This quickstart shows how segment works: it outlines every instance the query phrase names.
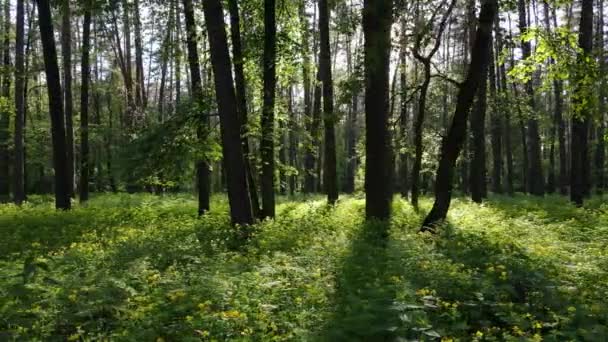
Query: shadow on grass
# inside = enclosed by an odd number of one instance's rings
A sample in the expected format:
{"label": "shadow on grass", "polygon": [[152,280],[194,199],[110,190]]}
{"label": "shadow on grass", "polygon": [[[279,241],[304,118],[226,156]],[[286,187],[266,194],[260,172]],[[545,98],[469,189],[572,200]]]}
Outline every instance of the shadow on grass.
{"label": "shadow on grass", "polygon": [[377,341],[392,340],[395,336],[399,324],[397,315],[393,307],[395,296],[395,290],[391,285],[388,263],[387,244],[388,224],[377,222],[364,224],[353,238],[350,250],[336,276],[336,292],[333,297],[335,310],[318,338],[327,341]]}

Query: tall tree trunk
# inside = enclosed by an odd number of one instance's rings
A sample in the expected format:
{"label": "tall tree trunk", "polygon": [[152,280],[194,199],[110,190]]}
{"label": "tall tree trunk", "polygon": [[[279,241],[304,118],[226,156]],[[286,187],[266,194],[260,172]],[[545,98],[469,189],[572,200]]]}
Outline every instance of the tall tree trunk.
{"label": "tall tree trunk", "polygon": [[275,179],[274,174],[275,170],[274,151],[274,115],[276,84],[276,9],[275,0],[264,0],[264,63],[263,68],[264,90],[264,96],[262,118],[261,122],[262,136],[261,142],[262,170],[262,213],[265,218],[274,218],[275,214]]}
{"label": "tall tree trunk", "polygon": [[345,142],[346,148],[347,160],[344,189],[345,192],[350,194],[355,191],[355,181],[357,165],[357,156],[356,152],[357,136],[358,103],[359,95],[359,89],[358,80],[355,81],[354,65],[352,46],[353,35],[352,34],[348,37],[347,44],[347,61],[349,77],[355,86],[351,88],[352,93],[349,105],[349,110],[346,125],[346,138]]}
{"label": "tall tree trunk", "polygon": [[[599,112],[600,118],[597,130],[597,138],[598,140],[595,152],[595,175],[597,190],[597,194],[603,194],[606,184],[605,179],[606,163],[605,158],[606,149],[605,145],[606,117],[606,98],[608,95],[608,91],[606,77],[602,77],[599,87]],[[606,57],[604,49],[604,21],[603,14],[604,0],[598,0],[598,13],[597,26],[598,28],[596,34],[598,44],[597,49],[599,56],[600,75],[606,75],[607,70],[606,61]]]}
{"label": "tall tree trunk", "polygon": [[63,105],[62,91],[54,36],[54,32],[51,11],[49,0],[37,0],[38,6],[38,15],[41,41],[42,43],[47,85],[52,137],[54,169],[55,169],[55,203],[57,209],[69,210],[71,207],[70,194],[70,180],[68,170],[68,165],[65,127]]}
{"label": "tall tree trunk", "polygon": [[159,118],[159,122],[163,122],[165,115],[165,109],[166,97],[165,92],[167,80],[167,72],[170,52],[171,42],[171,34],[175,17],[174,12],[174,6],[170,6],[170,12],[169,16],[167,29],[161,48],[161,78],[159,87],[158,104]]}
{"label": "tall tree trunk", "polygon": [[366,218],[387,220],[390,216],[392,193],[390,185],[391,172],[389,167],[392,153],[388,127],[389,109],[389,70],[391,45],[392,1],[388,0],[375,1],[371,0],[365,0],[363,14],[363,28],[365,39],[364,47],[365,55],[365,85],[366,93],[365,100],[366,122],[366,164],[365,181],[366,203]]}
{"label": "tall tree trunk", "polygon": [[[568,163],[567,156],[566,123],[563,117],[563,84],[561,80],[555,79],[553,84],[554,86],[554,119],[557,126],[557,130],[559,146],[559,158],[560,162],[559,167],[559,183],[560,193],[563,195],[567,195],[568,191]],[[553,8],[552,13],[553,23],[554,27],[557,27],[557,17],[555,8]]]}
{"label": "tall tree trunk", "polygon": [[14,201],[17,205],[21,205],[25,199],[25,148],[24,144],[25,106],[25,81],[26,77],[24,48],[25,36],[25,18],[24,0],[17,0],[16,27],[15,76],[15,108],[16,106],[14,125],[15,129],[14,140],[15,155],[14,164],[14,172],[13,176],[14,182]]}
{"label": "tall tree trunk", "polygon": [[456,108],[448,134],[442,142],[441,155],[437,172],[435,187],[435,201],[432,209],[423,222],[422,231],[432,230],[439,223],[445,220],[450,205],[453,185],[454,166],[466,137],[467,125],[467,118],[475,96],[484,76],[484,71],[487,67],[490,55],[492,27],[498,6],[496,0],[483,0],[475,39],[471,53],[471,61],[465,82],[459,90]]}
{"label": "tall tree trunk", "polygon": [[[189,63],[192,94],[192,97],[197,107],[202,108],[204,97],[201,78],[200,61],[197,43],[198,40],[194,12],[192,0],[183,0],[187,38],[188,62]],[[198,204],[198,214],[202,215],[210,209],[210,175],[209,162],[204,158],[197,162],[197,176]],[[204,141],[207,137],[209,129],[209,117],[201,112],[201,121],[197,130],[198,139]]]}
{"label": "tall tree trunk", "polygon": [[89,165],[90,161],[89,152],[89,91],[90,75],[91,71],[90,64],[90,56],[89,52],[90,48],[91,9],[91,3],[87,2],[84,6],[84,14],[82,40],[81,82],[81,100],[80,117],[81,121],[80,125],[81,141],[81,156],[80,185],[79,190],[81,203],[86,202],[89,197],[89,174],[90,170]]}
{"label": "tall tree trunk", "polygon": [[492,100],[491,134],[492,152],[492,192],[499,194],[503,193],[502,175],[503,173],[503,114],[500,109],[501,107],[498,102],[497,89],[497,76],[494,49],[493,45],[490,50],[490,64],[488,68],[490,89],[490,96]]}
{"label": "tall tree trunk", "polygon": [[[514,171],[512,146],[511,117],[511,110],[504,110],[504,148],[506,156],[506,188],[507,194],[512,195],[514,194]],[[506,108],[505,104],[509,103],[508,99],[509,93],[507,82],[507,75],[504,61],[503,63],[497,63],[498,67],[499,84],[501,96],[499,104],[501,108]],[[497,52],[495,58],[504,49],[503,33],[500,25],[500,21],[497,10],[494,26],[496,41]]]}
{"label": "tall tree trunk", "polygon": [[257,217],[261,217],[261,212],[257,188],[253,171],[252,161],[254,160],[251,155],[249,142],[249,138],[247,98],[247,90],[244,72],[244,59],[240,29],[240,18],[238,4],[238,0],[228,0],[230,16],[230,23],[235,76],[235,86],[237,102],[237,108],[241,122],[241,131],[243,150],[245,157],[246,170],[249,190],[254,214]]}
{"label": "tall tree trunk", "polygon": [[[525,83],[525,89],[529,105],[534,114],[528,119],[527,124],[528,165],[527,176],[529,186],[529,190],[532,195],[543,196],[545,191],[544,186],[544,179],[542,165],[541,145],[538,119],[535,117],[536,105],[533,83],[531,79]],[[518,0],[519,24],[520,34],[524,34],[528,29],[527,16],[526,18],[527,6],[525,0]],[[522,59],[525,60],[531,56],[531,43],[528,41],[522,41]]]}
{"label": "tall tree trunk", "polygon": [[577,80],[573,101],[578,109],[576,114],[572,119],[571,154],[571,174],[570,185],[571,189],[570,198],[573,203],[578,206],[582,206],[588,184],[588,177],[587,170],[589,163],[589,133],[590,109],[584,99],[591,94],[584,84],[587,70],[586,59],[591,56],[593,45],[593,0],[581,0],[582,5],[579,35],[579,46],[582,50],[578,58],[579,70],[575,76]]}
{"label": "tall tree trunk", "polygon": [[[401,162],[399,175],[401,179],[401,194],[403,198],[408,198],[409,184],[408,180],[409,176],[408,170],[409,154],[407,150],[407,143],[409,120],[407,93],[407,72],[406,49],[407,42],[405,36],[402,39],[402,45],[400,57],[400,85],[401,89],[400,96],[401,103],[400,114],[400,124],[401,144],[399,144],[401,153],[399,157]],[[402,31],[405,32],[405,22],[402,25]]]}
{"label": "tall tree trunk", "polygon": [[206,0],[203,4],[204,13],[210,45],[211,63],[213,67],[216,95],[220,117],[221,138],[222,142],[224,163],[227,175],[228,195],[231,212],[232,224],[249,225],[253,223],[252,207],[247,187],[247,181],[245,171],[245,165],[240,136],[240,121],[238,116],[234,86],[232,82],[232,74],[222,7],[220,0]]}
{"label": "tall tree trunk", "polygon": [[62,0],[62,23],[61,42],[62,50],[63,72],[63,83],[65,118],[66,132],[67,163],[70,191],[71,196],[75,195],[74,191],[75,177],[74,141],[73,118],[73,104],[72,81],[72,50],[71,15],[70,0]]}
{"label": "tall tree trunk", "polygon": [[147,98],[145,90],[143,60],[143,52],[142,31],[140,13],[140,0],[134,0],[134,15],[135,37],[136,70],[136,85],[135,89],[136,95],[136,105],[141,108],[145,108],[147,105]]}
{"label": "tall tree trunk", "polygon": [[[9,179],[10,171],[9,138],[10,116],[10,112],[6,110],[0,113],[0,203],[10,201],[10,183]],[[10,96],[11,77],[10,68],[10,7],[10,0],[5,0],[3,8],[4,27],[3,32],[3,61],[2,84],[2,97],[8,100]]]}
{"label": "tall tree trunk", "polygon": [[304,180],[303,193],[310,193],[314,192],[314,152],[315,144],[313,126],[314,128],[313,109],[313,101],[311,88],[312,84],[310,79],[312,62],[310,55],[310,29],[308,20],[306,16],[306,9],[305,2],[302,0],[299,10],[300,21],[302,33],[302,54],[303,62],[302,69],[304,88],[304,113],[307,131],[309,140],[307,140],[305,145],[304,168]]}
{"label": "tall tree trunk", "polygon": [[423,147],[422,143],[423,133],[423,129],[426,113],[426,106],[427,96],[431,80],[431,73],[432,59],[437,52],[440,46],[442,36],[448,20],[455,5],[456,1],[452,0],[448,8],[444,14],[435,37],[432,37],[435,41],[429,53],[424,57],[421,53],[421,44],[425,35],[428,33],[421,30],[417,34],[416,41],[412,51],[414,56],[423,66],[423,82],[420,88],[420,92],[418,104],[418,111],[414,121],[414,138],[415,156],[412,170],[411,185],[411,203],[417,209],[420,192],[420,175],[422,164]]}
{"label": "tall tree trunk", "polygon": [[[482,203],[485,196],[484,192],[486,177],[486,162],[485,127],[487,103],[487,82],[488,70],[487,66],[482,75],[482,79],[477,92],[475,105],[472,111],[470,123],[472,134],[471,144],[472,148],[472,155],[470,175],[470,188],[472,200],[477,203]],[[491,50],[491,41],[490,44],[488,63],[492,57]]]}
{"label": "tall tree trunk", "polygon": [[321,75],[323,94],[323,111],[324,133],[324,158],[323,183],[329,204],[334,204],[338,199],[338,192],[336,162],[336,141],[334,124],[336,120],[334,112],[333,83],[331,65],[331,58],[329,30],[329,22],[330,14],[327,0],[319,0],[319,20],[320,42],[320,49],[319,66]]}

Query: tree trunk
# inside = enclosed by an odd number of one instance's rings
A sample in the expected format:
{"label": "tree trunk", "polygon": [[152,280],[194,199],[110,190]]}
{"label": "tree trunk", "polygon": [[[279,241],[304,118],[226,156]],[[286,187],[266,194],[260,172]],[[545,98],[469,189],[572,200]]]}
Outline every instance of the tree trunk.
{"label": "tree trunk", "polygon": [[134,7],[135,43],[136,65],[136,85],[135,89],[136,95],[136,105],[141,108],[145,109],[147,105],[147,98],[145,88],[143,61],[143,52],[142,31],[140,13],[140,0],[134,0]]}
{"label": "tree trunk", "polygon": [[[599,87],[599,112],[600,118],[597,130],[597,140],[598,140],[595,152],[595,180],[598,194],[603,194],[606,185],[605,178],[605,155],[606,151],[605,144],[606,118],[606,98],[608,95],[608,91],[606,77],[602,77]],[[597,25],[598,29],[596,35],[598,44],[597,49],[599,56],[599,61],[600,75],[606,75],[607,69],[604,48],[604,23],[603,12],[604,0],[598,0],[598,13]]]}
{"label": "tree trunk", "polygon": [[365,100],[366,122],[366,164],[365,181],[366,203],[366,218],[387,220],[390,216],[392,194],[390,178],[392,173],[389,167],[392,153],[388,127],[389,109],[389,70],[391,45],[392,1],[388,0],[375,1],[371,0],[365,0],[363,14],[363,28],[365,39],[365,81],[366,93]]}
{"label": "tree trunk", "polygon": [[[481,82],[477,91],[475,107],[472,111],[470,123],[472,134],[471,144],[472,148],[472,155],[470,175],[470,188],[472,200],[477,203],[482,203],[485,196],[484,192],[486,177],[486,157],[485,134],[485,127],[487,103],[487,84],[488,66],[483,72]],[[488,63],[492,57],[491,50],[491,41],[490,44]]]}
{"label": "tree trunk", "polygon": [[329,22],[330,14],[327,0],[319,0],[319,19],[320,41],[320,49],[319,66],[321,75],[323,94],[323,103],[324,139],[324,160],[323,181],[329,204],[335,204],[338,199],[338,192],[336,162],[336,142],[334,125],[336,118],[334,113],[333,84],[331,65],[331,58],[329,30]]}
{"label": "tree trunk", "polygon": [[15,128],[14,143],[15,147],[14,172],[13,176],[14,182],[14,201],[17,205],[21,205],[25,199],[25,148],[24,144],[25,106],[25,81],[26,77],[24,48],[25,36],[25,18],[24,0],[17,0],[16,27],[15,77],[15,108],[16,106],[14,126]]}
{"label": "tree trunk", "polygon": [[454,167],[466,138],[467,118],[476,93],[484,78],[484,71],[487,67],[490,54],[492,31],[492,26],[498,6],[496,0],[483,0],[475,39],[471,53],[471,61],[465,82],[459,90],[456,108],[448,134],[442,142],[441,155],[437,172],[435,187],[435,201],[432,209],[423,222],[422,231],[432,230],[439,223],[445,220],[450,205],[453,185]]}
{"label": "tree trunk", "polygon": [[571,172],[570,185],[571,189],[570,196],[571,201],[577,206],[582,206],[589,181],[587,171],[589,163],[589,149],[588,145],[589,125],[591,110],[584,100],[587,96],[590,96],[589,90],[584,86],[587,67],[585,60],[591,56],[593,45],[593,0],[581,0],[581,17],[579,35],[579,46],[582,50],[578,57],[579,69],[582,69],[575,76],[577,80],[576,85],[575,94],[573,98],[574,106],[578,109],[576,114],[572,119],[571,154]]}
{"label": "tree trunk", "polygon": [[255,217],[261,217],[261,212],[256,184],[253,172],[252,161],[253,159],[250,152],[248,120],[247,97],[247,90],[244,72],[244,58],[241,40],[240,25],[240,18],[238,4],[237,0],[228,0],[230,16],[230,21],[233,57],[234,61],[235,81],[235,86],[237,102],[237,108],[241,122],[241,130],[243,149],[245,156],[245,160],[248,185],[250,195],[254,214]]}
{"label": "tree trunk", "polygon": [[[537,108],[534,97],[535,95],[532,80],[528,80],[525,84],[525,88],[529,103],[529,105],[534,114],[528,119],[527,126],[528,164],[527,177],[529,185],[529,190],[532,195],[543,196],[545,191],[544,186],[544,179],[542,167],[541,142],[540,140],[538,119],[535,117]],[[524,34],[528,29],[527,16],[526,18],[527,7],[525,0],[518,0],[519,24],[520,34]],[[531,45],[529,41],[522,41],[522,59],[525,60],[531,56]]]}
{"label": "tree trunk", "polygon": [[274,218],[275,214],[275,179],[274,174],[275,170],[274,151],[274,115],[276,84],[276,11],[275,0],[264,0],[264,63],[263,68],[264,90],[264,96],[262,118],[261,122],[262,136],[261,142],[262,170],[262,212],[264,218]]}
{"label": "tree trunk", "polygon": [[[9,138],[10,116],[10,111],[4,111],[0,116],[0,203],[10,201],[10,183],[9,179],[10,171]],[[4,27],[3,34],[3,59],[2,92],[2,97],[8,100],[10,96],[11,75],[10,70],[10,13],[10,0],[5,0],[3,8]]]}
{"label": "tree trunk", "polygon": [[315,144],[313,127],[314,127],[312,95],[310,78],[311,74],[311,66],[312,62],[310,56],[310,32],[309,23],[306,14],[306,9],[305,2],[302,2],[299,9],[299,13],[302,33],[302,54],[303,62],[302,69],[304,88],[304,113],[308,138],[305,145],[304,168],[304,180],[303,193],[310,193],[314,192],[314,148]]}
{"label": "tree trunk", "polygon": [[501,107],[498,102],[497,89],[497,76],[494,49],[493,45],[490,50],[490,64],[488,68],[490,89],[490,94],[492,101],[491,134],[493,164],[492,165],[492,191],[497,194],[501,194],[503,191],[502,179],[503,169],[503,118],[503,114],[500,109]]}
{"label": "tree trunk", "polygon": [[[188,60],[191,77],[192,98],[198,110],[202,110],[204,96],[202,87],[199,52],[198,54],[196,25],[192,0],[183,0],[184,8],[187,39]],[[197,162],[197,170],[198,210],[199,216],[205,214],[210,208],[210,175],[209,162],[204,158]],[[209,117],[201,112],[201,121],[197,130],[198,139],[203,141],[206,140],[209,129]]]}
{"label": "tree trunk", "polygon": [[53,157],[55,173],[55,203],[57,209],[69,210],[71,208],[70,197],[71,193],[70,190],[71,186],[68,169],[68,165],[67,152],[62,93],[59,69],[58,65],[51,11],[49,0],[37,0],[40,34],[42,45],[46,76],[52,136],[53,153]]}
{"label": "tree trunk", "polygon": [[81,83],[81,100],[80,117],[81,149],[80,192],[80,202],[83,203],[87,201],[89,197],[89,165],[90,161],[89,152],[89,128],[88,124],[89,120],[89,94],[90,72],[90,56],[89,52],[90,48],[91,7],[90,1],[84,5],[84,15],[82,41]]}
{"label": "tree trunk", "polygon": [[69,187],[70,195],[74,196],[75,173],[74,146],[73,115],[72,75],[72,51],[71,46],[72,42],[71,23],[71,15],[70,0],[62,0],[62,25],[61,40],[63,68],[63,82],[65,118],[67,161],[67,170],[69,181]]}
{"label": "tree trunk", "polygon": [[[409,112],[408,114],[407,89],[407,72],[406,49],[406,40],[404,35],[402,43],[402,47],[400,57],[400,85],[401,89],[400,98],[401,102],[400,115],[400,124],[401,144],[399,144],[400,148],[400,159],[401,165],[400,165],[401,191],[402,198],[408,198],[409,184],[408,180],[409,176],[408,171],[409,167],[408,163],[409,159],[409,154],[407,150],[408,146],[407,142],[409,119],[408,121]],[[405,23],[402,27],[405,33]]]}
{"label": "tree trunk", "polygon": [[252,207],[247,187],[244,158],[240,138],[240,122],[238,115],[229,54],[222,7],[220,0],[206,0],[203,4],[204,13],[210,45],[211,63],[213,68],[217,103],[220,116],[220,124],[224,163],[227,175],[228,195],[231,212],[231,219],[233,224],[244,225],[249,225],[253,223]]}

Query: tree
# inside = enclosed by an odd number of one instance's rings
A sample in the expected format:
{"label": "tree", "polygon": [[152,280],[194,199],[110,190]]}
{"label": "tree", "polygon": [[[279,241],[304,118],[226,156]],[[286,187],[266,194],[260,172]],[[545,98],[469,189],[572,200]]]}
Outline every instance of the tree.
{"label": "tree", "polygon": [[63,89],[64,99],[65,119],[67,158],[67,162],[70,191],[72,197],[74,194],[75,175],[74,142],[73,115],[72,73],[72,48],[71,15],[70,0],[62,0],[62,17],[61,44],[63,67]]}
{"label": "tree", "polygon": [[366,165],[365,180],[366,202],[366,219],[389,219],[392,194],[389,180],[392,173],[389,168],[391,157],[390,137],[388,129],[389,105],[389,69],[391,45],[392,1],[388,0],[365,0],[363,14],[363,27],[365,39],[364,47],[365,55],[365,77],[366,145]]}
{"label": "tree", "polygon": [[593,0],[581,0],[581,14],[579,36],[579,46],[581,50],[578,57],[578,62],[577,69],[575,74],[576,80],[575,92],[573,100],[575,108],[575,114],[572,119],[571,145],[570,143],[571,155],[570,198],[573,203],[578,206],[582,206],[584,199],[587,185],[589,181],[586,169],[589,163],[589,130],[591,109],[585,98],[591,95],[587,85],[589,76],[588,71],[589,62],[593,47]]}
{"label": "tree", "polygon": [[68,163],[65,125],[64,117],[62,91],[58,64],[56,47],[54,37],[54,31],[49,0],[36,0],[38,5],[38,13],[40,36],[42,44],[47,86],[49,106],[49,112],[51,120],[51,127],[53,150],[53,161],[55,172],[55,204],[57,209],[69,210],[71,207],[70,175],[68,169]]}
{"label": "tree", "polygon": [[[426,113],[427,94],[431,81],[432,74],[431,73],[432,60],[439,49],[442,36],[451,13],[456,3],[456,0],[450,0],[450,3],[440,22],[437,32],[432,32],[432,20],[424,27],[417,27],[415,42],[412,51],[414,56],[423,66],[423,73],[424,77],[420,90],[417,112],[414,122],[414,139],[415,155],[412,169],[411,184],[411,201],[413,206],[417,208],[420,191],[420,173],[422,165],[422,160],[423,148],[422,141],[423,129]],[[433,34],[434,44],[426,55],[423,54],[423,42],[426,42],[425,38],[430,30]]]}
{"label": "tree", "polygon": [[[543,196],[545,191],[544,186],[544,179],[542,165],[541,145],[538,120],[535,113],[532,114],[527,121],[527,143],[528,165],[527,175],[529,191],[532,195]],[[527,7],[525,0],[518,0],[519,26],[520,34],[524,34],[528,31]],[[534,112],[537,110],[536,102],[534,98],[535,94],[532,79],[526,81],[524,85],[529,106]],[[522,39],[522,59],[527,60],[531,55],[531,44],[529,40]]]}
{"label": "tree", "polygon": [[[188,61],[190,70],[190,74],[192,97],[196,110],[201,111],[203,106],[204,96],[202,86],[198,49],[196,25],[192,0],[183,0],[187,38]],[[210,208],[210,173],[208,161],[204,158],[196,162],[197,174],[198,206],[198,214],[203,216]],[[207,136],[209,128],[209,117],[201,113],[200,118],[201,121],[198,125],[197,134],[199,140],[204,140]]]}
{"label": "tree", "polygon": [[[594,160],[595,164],[595,179],[598,194],[602,195],[606,185],[605,176],[606,162],[605,158],[606,148],[605,144],[606,122],[606,98],[608,95],[608,85],[605,77],[602,77],[599,86],[599,101],[598,110],[600,116],[596,134],[597,138],[597,143]],[[604,49],[604,0],[598,0],[598,7],[597,28],[596,37],[598,45],[597,49],[599,57],[599,65],[600,75],[605,75],[608,70],[606,62],[606,57]]]}
{"label": "tree", "polygon": [[266,218],[274,218],[275,214],[275,192],[274,188],[275,184],[274,137],[274,113],[276,90],[276,8],[274,0],[264,0],[264,47],[263,70],[264,92],[263,109],[261,122],[262,134],[262,138],[260,147],[262,158],[262,178],[261,182],[262,190],[262,215]]}
{"label": "tree", "polygon": [[18,205],[22,204],[25,199],[25,148],[24,144],[25,106],[25,53],[24,49],[25,43],[24,0],[17,0],[16,19],[16,34],[15,57],[15,102],[16,112],[14,123],[15,132],[14,137],[15,152],[14,169],[14,202]]}
{"label": "tree", "polygon": [[248,120],[247,97],[247,90],[244,69],[244,58],[241,39],[240,26],[240,18],[238,4],[237,0],[228,0],[230,16],[230,23],[235,76],[235,86],[237,102],[237,107],[241,123],[241,130],[243,149],[245,156],[246,169],[249,191],[251,198],[254,214],[257,218],[261,216],[261,212],[255,180],[253,173],[250,153]]}
{"label": "tree", "polygon": [[226,171],[231,218],[233,224],[246,225],[253,223],[252,207],[247,187],[247,181],[245,173],[245,166],[240,135],[240,124],[236,104],[236,97],[233,83],[230,59],[223,17],[223,10],[220,0],[206,0],[203,4],[204,14],[210,46],[211,62],[214,73],[214,81],[219,114],[224,163]]}
{"label": "tree", "polygon": [[463,144],[466,138],[467,124],[467,119],[475,96],[484,76],[484,70],[488,64],[490,55],[492,28],[498,6],[496,0],[482,0],[481,11],[479,15],[478,25],[473,46],[471,52],[471,60],[465,81],[458,91],[456,109],[447,136],[442,140],[441,154],[435,182],[435,201],[431,210],[424,221],[421,230],[424,231],[433,230],[436,225],[445,219],[451,202],[455,162],[462,149]]}
{"label": "tree", "polygon": [[[472,200],[477,203],[481,203],[483,198],[487,197],[486,188],[486,148],[485,144],[486,134],[485,126],[486,122],[487,96],[488,68],[487,68],[483,71],[481,83],[477,92],[475,105],[472,111],[470,123],[472,134],[471,144],[472,150],[472,156],[469,182],[471,195]],[[492,52],[491,41],[490,44],[488,63],[493,59]]]}
{"label": "tree", "polygon": [[[10,120],[11,112],[5,109],[0,112],[0,202],[9,201],[10,197],[10,183],[9,178],[10,174],[9,135]],[[3,17],[4,19],[2,56],[3,60],[2,84],[1,91],[2,97],[8,100],[10,96],[10,83],[11,85],[10,65],[10,0],[5,0],[3,8]]]}
{"label": "tree", "polygon": [[338,199],[338,192],[336,162],[336,143],[334,123],[336,119],[334,114],[333,91],[333,84],[331,66],[331,57],[329,33],[329,19],[330,15],[327,0],[319,0],[318,4],[319,8],[320,51],[319,60],[319,69],[321,77],[323,93],[323,111],[324,133],[324,164],[323,181],[329,204],[334,204]]}
{"label": "tree", "polygon": [[80,202],[86,202],[89,197],[89,174],[90,170],[89,166],[90,162],[89,149],[89,87],[91,70],[90,65],[90,39],[91,17],[91,2],[89,1],[83,5],[84,7],[83,29],[82,36],[82,50],[81,73],[81,97],[80,120],[81,146],[80,151],[81,157],[80,182],[79,191]]}

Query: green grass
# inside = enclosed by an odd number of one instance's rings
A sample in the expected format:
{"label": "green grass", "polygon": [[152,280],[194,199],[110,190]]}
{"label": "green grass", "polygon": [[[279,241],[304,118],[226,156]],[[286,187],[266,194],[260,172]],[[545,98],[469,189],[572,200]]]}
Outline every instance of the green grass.
{"label": "green grass", "polygon": [[[95,197],[87,207],[77,207],[70,212],[55,212],[49,198],[35,198],[23,208],[0,205],[0,341],[104,341],[263,341],[304,340],[314,341],[453,340],[564,341],[573,340],[604,341],[608,339],[608,207],[596,198],[584,209],[573,208],[565,199],[550,197],[544,199],[495,197],[481,207],[460,199],[454,201],[448,223],[439,236],[417,233],[422,217],[403,201],[396,200],[391,225],[363,222],[364,200],[356,197],[343,198],[335,209],[327,207],[321,198],[282,200],[275,221],[256,224],[251,241],[239,250],[228,222],[226,201],[219,196],[213,199],[213,212],[198,220],[195,199],[186,196],[158,197],[147,195],[104,195]],[[430,206],[428,199],[421,204],[424,213]]]}

